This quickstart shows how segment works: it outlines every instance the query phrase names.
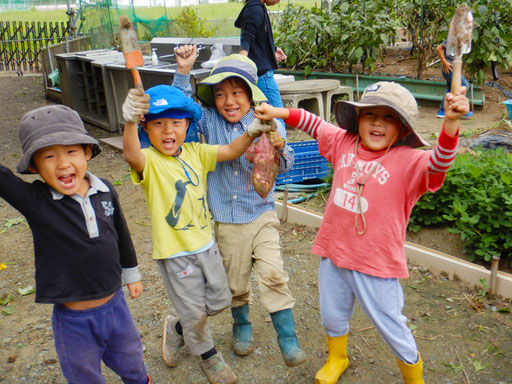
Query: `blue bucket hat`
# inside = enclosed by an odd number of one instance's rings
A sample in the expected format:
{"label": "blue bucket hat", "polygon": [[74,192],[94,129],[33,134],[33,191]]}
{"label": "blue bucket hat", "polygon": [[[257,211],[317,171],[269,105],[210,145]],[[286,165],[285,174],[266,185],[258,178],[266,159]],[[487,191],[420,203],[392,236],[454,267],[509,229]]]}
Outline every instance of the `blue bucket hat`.
{"label": "blue bucket hat", "polygon": [[195,141],[199,141],[197,134],[197,123],[200,119],[202,114],[201,108],[192,98],[188,97],[179,89],[170,85],[157,85],[146,90],[145,93],[150,96],[150,107],[147,114],[144,115],[145,122],[161,118],[189,118],[190,122],[185,142]]}

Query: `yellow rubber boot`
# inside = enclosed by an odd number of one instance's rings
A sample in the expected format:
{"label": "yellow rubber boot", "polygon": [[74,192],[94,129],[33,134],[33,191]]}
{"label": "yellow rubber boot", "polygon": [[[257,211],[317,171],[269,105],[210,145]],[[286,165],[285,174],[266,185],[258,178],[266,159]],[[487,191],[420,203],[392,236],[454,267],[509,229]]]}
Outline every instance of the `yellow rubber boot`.
{"label": "yellow rubber boot", "polygon": [[347,368],[349,364],[347,353],[347,346],[348,332],[345,336],[333,337],[327,336],[328,356],[325,365],[315,374],[315,384],[336,384],[340,376]]}
{"label": "yellow rubber boot", "polygon": [[423,375],[423,362],[419,353],[418,354],[418,361],[414,364],[409,364],[397,359],[398,364],[404,379],[404,384],[424,384]]}

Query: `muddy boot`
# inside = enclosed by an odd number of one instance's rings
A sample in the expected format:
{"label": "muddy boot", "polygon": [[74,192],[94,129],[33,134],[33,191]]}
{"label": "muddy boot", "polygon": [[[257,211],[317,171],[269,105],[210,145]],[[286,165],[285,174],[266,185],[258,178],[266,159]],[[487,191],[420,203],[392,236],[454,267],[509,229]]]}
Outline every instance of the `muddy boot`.
{"label": "muddy boot", "polygon": [[230,368],[225,362],[220,353],[218,353],[205,360],[201,361],[201,367],[203,371],[207,376],[208,380],[211,384],[232,384],[236,382],[237,378]]}
{"label": "muddy boot", "polygon": [[162,342],[161,348],[162,352],[162,358],[166,365],[170,367],[174,367],[177,365],[178,353],[179,349],[184,345],[184,340],[183,336],[179,335],[176,330],[176,325],[179,320],[177,317],[173,317],[169,315],[165,318],[163,323]]}
{"label": "muddy boot", "polygon": [[231,308],[233,320],[233,335],[232,348],[235,354],[241,356],[246,356],[253,352],[253,344],[252,327],[249,318],[249,304],[247,303],[241,306]]}
{"label": "muddy boot", "polygon": [[285,309],[270,314],[274,327],[276,330],[278,342],[285,364],[290,367],[296,366],[306,361],[306,356],[300,347],[295,332],[294,321],[292,311],[291,309]]}
{"label": "muddy boot", "polygon": [[404,384],[424,384],[423,375],[423,362],[419,353],[418,354],[418,361],[414,364],[409,364],[398,359],[397,360],[400,369],[404,380]]}
{"label": "muddy boot", "polygon": [[336,384],[340,376],[347,368],[349,364],[347,353],[347,344],[348,332],[345,336],[333,337],[327,336],[328,356],[325,364],[316,374],[314,384]]}

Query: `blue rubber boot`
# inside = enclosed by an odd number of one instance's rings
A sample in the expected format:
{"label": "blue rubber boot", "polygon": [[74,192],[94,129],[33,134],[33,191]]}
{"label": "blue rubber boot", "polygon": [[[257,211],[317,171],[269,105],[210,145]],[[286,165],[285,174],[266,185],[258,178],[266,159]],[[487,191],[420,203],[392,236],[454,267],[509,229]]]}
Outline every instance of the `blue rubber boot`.
{"label": "blue rubber boot", "polygon": [[253,352],[253,344],[252,327],[249,318],[249,305],[247,303],[241,306],[231,308],[232,314],[234,320],[233,327],[233,337],[232,348],[235,354],[241,356],[246,356]]}
{"label": "blue rubber boot", "polygon": [[276,330],[278,342],[285,364],[290,367],[296,366],[306,361],[306,356],[300,347],[295,332],[294,321],[292,311],[291,309],[285,309],[270,314],[274,327]]}

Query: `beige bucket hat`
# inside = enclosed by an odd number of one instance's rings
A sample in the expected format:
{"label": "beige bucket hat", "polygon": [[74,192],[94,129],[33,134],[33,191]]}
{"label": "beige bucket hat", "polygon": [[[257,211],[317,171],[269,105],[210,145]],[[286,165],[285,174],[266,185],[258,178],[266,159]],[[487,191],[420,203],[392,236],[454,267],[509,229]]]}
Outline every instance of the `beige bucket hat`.
{"label": "beige bucket hat", "polygon": [[418,115],[418,109],[416,101],[413,95],[406,88],[395,82],[378,82],[368,86],[365,90],[359,102],[345,101],[338,101],[335,105],[335,117],[337,122],[340,127],[352,133],[357,134],[358,130],[357,117],[361,108],[368,107],[388,107],[395,111],[401,118],[403,123],[408,130],[409,133],[399,139],[399,143],[413,147],[430,146],[430,144],[419,136],[414,129],[414,122]]}

